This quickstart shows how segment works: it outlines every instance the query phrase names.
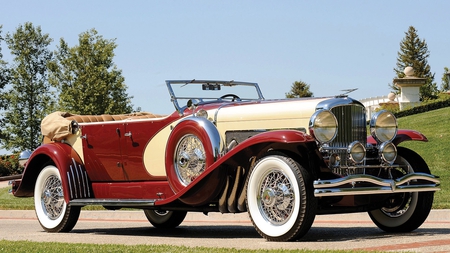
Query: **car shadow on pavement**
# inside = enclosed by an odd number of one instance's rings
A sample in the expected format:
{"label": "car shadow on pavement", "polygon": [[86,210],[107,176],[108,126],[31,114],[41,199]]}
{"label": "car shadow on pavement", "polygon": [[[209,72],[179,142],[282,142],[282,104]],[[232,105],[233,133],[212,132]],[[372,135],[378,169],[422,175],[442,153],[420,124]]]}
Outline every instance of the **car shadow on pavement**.
{"label": "car shadow on pavement", "polygon": [[[147,227],[107,228],[74,229],[69,233],[89,234],[110,235],[139,236],[175,238],[203,238],[210,239],[219,238],[223,239],[246,238],[261,238],[253,226],[231,226],[227,225],[203,226],[184,226],[182,225],[176,228],[168,229],[155,228],[151,226]],[[347,227],[343,228],[335,227],[313,227],[305,236],[298,240],[300,242],[333,242],[359,240],[367,240],[405,236],[431,236],[439,234],[450,234],[450,228],[421,228],[409,233],[387,233],[375,227]]]}
{"label": "car shadow on pavement", "polygon": [[155,228],[150,225],[149,227],[140,227],[118,228],[109,228],[87,229],[73,229],[70,233],[85,233],[109,235],[143,236],[160,237],[172,237],[195,238],[260,238],[260,236],[252,226],[180,226],[176,228],[169,229]]}
{"label": "car shadow on pavement", "polygon": [[435,235],[446,234],[450,234],[450,229],[444,228],[420,228],[411,232],[403,233],[391,233],[385,232],[380,229],[376,227],[347,227],[343,228],[329,227],[314,227],[303,237],[298,241],[313,242],[323,241],[332,242],[358,240],[384,239],[393,237],[397,238],[403,236],[425,236],[427,237]]}

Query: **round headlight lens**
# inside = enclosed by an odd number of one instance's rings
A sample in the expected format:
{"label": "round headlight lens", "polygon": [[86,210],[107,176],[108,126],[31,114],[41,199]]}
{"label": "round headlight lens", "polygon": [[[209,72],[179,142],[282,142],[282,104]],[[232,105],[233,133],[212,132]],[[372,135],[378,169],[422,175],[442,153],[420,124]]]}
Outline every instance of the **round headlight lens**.
{"label": "round headlight lens", "polygon": [[355,163],[358,164],[363,162],[365,157],[366,151],[364,145],[357,141],[355,141],[349,145],[347,152],[348,152],[349,158],[351,160]]}
{"label": "round headlight lens", "polygon": [[370,127],[371,135],[379,142],[392,141],[395,136],[396,136],[398,127],[396,118],[390,111],[382,110],[374,114],[370,122]]}
{"label": "round headlight lens", "polygon": [[397,151],[396,147],[393,143],[389,142],[385,142],[381,144],[379,150],[379,155],[381,159],[385,162],[389,164],[393,164],[396,159],[397,155]]}
{"label": "round headlight lens", "polygon": [[337,131],[337,126],[338,126],[336,117],[334,115],[331,111],[322,109],[324,110],[319,110],[315,112],[312,116],[310,120],[309,126],[310,132],[318,142],[325,143],[330,142],[336,137]]}
{"label": "round headlight lens", "polygon": [[198,117],[202,117],[208,119],[208,114],[206,110],[202,109],[198,111],[197,111],[195,115]]}

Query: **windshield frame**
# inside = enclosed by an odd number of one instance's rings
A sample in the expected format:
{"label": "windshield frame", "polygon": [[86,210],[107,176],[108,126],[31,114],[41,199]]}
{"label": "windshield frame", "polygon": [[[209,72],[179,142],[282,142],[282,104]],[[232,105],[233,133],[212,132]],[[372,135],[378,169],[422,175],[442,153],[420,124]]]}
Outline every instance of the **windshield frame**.
{"label": "windshield frame", "polygon": [[254,98],[240,98],[235,101],[257,101],[264,100],[264,98],[258,84],[251,82],[230,81],[208,80],[166,80],[166,84],[170,95],[171,101],[174,105],[176,109],[181,114],[188,105],[181,106],[179,102],[181,100],[188,100],[194,102],[196,105],[214,102],[229,102],[229,100],[226,100],[220,97],[192,96],[180,96],[180,94],[175,94],[174,85],[181,85],[181,87],[192,84],[199,86],[204,91],[206,85],[207,90],[213,90],[208,87],[216,88],[215,87],[219,90],[223,87],[243,86],[252,87],[256,90],[255,91]]}

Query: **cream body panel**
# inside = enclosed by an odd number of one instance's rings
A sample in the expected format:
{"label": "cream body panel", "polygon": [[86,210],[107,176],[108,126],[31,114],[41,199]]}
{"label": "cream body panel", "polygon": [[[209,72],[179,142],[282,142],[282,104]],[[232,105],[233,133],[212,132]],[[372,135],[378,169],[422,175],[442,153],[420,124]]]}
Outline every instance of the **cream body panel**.
{"label": "cream body panel", "polygon": [[71,135],[64,140],[64,142],[69,144],[75,151],[79,156],[84,165],[85,161],[84,160],[83,145],[82,147],[81,131],[79,130],[78,129],[77,133]]}
{"label": "cream body panel", "polygon": [[165,163],[165,155],[168,138],[169,138],[171,131],[182,119],[178,119],[180,120],[175,121],[169,125],[159,131],[147,144],[144,150],[143,156],[143,160],[144,166],[148,173],[153,176],[166,176]]}
{"label": "cream body panel", "polygon": [[319,99],[310,99],[277,101],[273,103],[264,103],[230,107],[224,107],[219,110],[216,119],[218,128],[222,138],[225,138],[225,131],[242,130],[263,130],[286,129],[300,129],[302,128],[309,132],[308,127],[310,118],[315,111],[317,104],[328,98],[321,98]]}
{"label": "cream body panel", "polygon": [[143,156],[143,160],[145,168],[150,175],[155,176],[166,176],[165,167],[165,152],[168,138],[171,132],[171,126],[174,126],[176,124],[171,124],[170,126],[166,127],[160,131],[150,140],[145,149]]}

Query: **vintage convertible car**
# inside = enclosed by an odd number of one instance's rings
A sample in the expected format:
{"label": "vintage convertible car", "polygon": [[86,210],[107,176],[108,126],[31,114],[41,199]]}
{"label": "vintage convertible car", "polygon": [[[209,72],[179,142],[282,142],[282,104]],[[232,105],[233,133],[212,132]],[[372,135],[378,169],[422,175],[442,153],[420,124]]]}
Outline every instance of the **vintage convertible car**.
{"label": "vintage convertible car", "polygon": [[233,213],[247,212],[254,226],[261,236],[272,241],[293,241],[305,235],[312,225],[316,215],[340,213],[367,212],[377,227],[389,232],[407,232],[418,228],[426,219],[432,206],[434,192],[439,190],[439,178],[430,173],[428,166],[420,156],[412,150],[397,145],[404,141],[427,141],[425,136],[413,130],[399,130],[395,116],[387,111],[380,111],[371,118],[369,128],[366,119],[366,109],[361,103],[345,95],[335,97],[265,100],[257,83],[227,81],[179,80],[166,83],[176,111],[169,115],[156,115],[149,113],[137,113],[126,115],[74,115],[64,112],[53,112],[42,121],[43,144],[31,153],[21,178],[13,182],[13,194],[18,197],[34,197],[37,219],[47,232],[68,232],[75,226],[82,206],[101,205],[108,209],[132,208],[143,209],[150,223],[156,227],[171,228],[178,226],[189,212],[210,212]]}

